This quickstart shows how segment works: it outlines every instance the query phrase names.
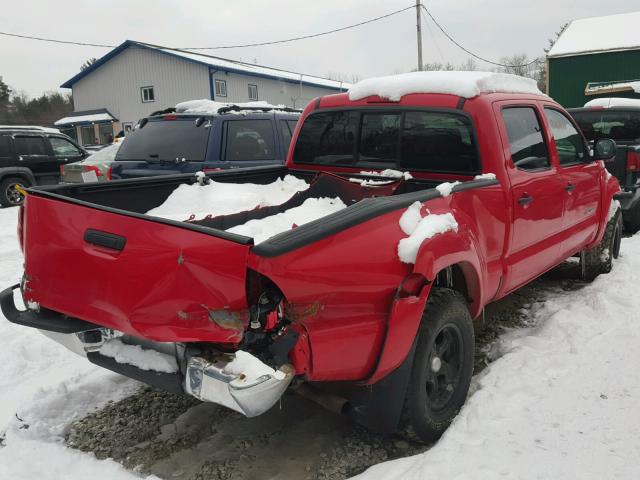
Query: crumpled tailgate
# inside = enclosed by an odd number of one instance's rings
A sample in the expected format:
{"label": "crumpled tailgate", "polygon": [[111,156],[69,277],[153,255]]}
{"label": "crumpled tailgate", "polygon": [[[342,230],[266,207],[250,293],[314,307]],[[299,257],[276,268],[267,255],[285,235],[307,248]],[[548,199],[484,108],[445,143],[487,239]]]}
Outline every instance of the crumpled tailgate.
{"label": "crumpled tailgate", "polygon": [[52,310],[113,329],[159,341],[205,341],[236,344],[243,337],[239,321],[215,323],[212,319],[218,316],[240,320],[245,325],[247,310],[245,284],[250,242],[240,242],[177,226],[36,195],[29,195],[25,205],[24,229],[25,251],[25,301],[32,301]]}

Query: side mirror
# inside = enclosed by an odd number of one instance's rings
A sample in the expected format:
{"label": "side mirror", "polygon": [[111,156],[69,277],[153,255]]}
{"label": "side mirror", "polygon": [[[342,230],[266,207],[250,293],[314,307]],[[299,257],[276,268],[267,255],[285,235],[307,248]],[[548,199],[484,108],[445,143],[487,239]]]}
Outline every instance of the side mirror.
{"label": "side mirror", "polygon": [[611,139],[600,139],[595,142],[593,150],[594,151],[593,158],[595,160],[604,160],[612,158],[616,155],[616,143]]}

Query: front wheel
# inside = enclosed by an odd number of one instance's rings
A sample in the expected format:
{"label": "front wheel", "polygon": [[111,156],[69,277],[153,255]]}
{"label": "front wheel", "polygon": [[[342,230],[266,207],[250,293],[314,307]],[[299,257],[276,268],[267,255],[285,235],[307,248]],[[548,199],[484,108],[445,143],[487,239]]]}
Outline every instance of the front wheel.
{"label": "front wheel", "polygon": [[619,209],[612,218],[608,221],[604,236],[601,242],[593,248],[586,250],[580,251],[580,274],[582,280],[590,282],[594,280],[597,276],[604,273],[608,273],[612,270],[613,260],[618,258],[621,244],[623,226],[621,213]]}
{"label": "front wheel", "polygon": [[444,432],[465,402],[473,372],[474,356],[474,333],[472,321],[465,301],[461,294],[453,290],[436,287],[431,293],[419,330],[414,360],[402,418],[401,429],[413,439],[428,443],[437,440]]}
{"label": "front wheel", "polygon": [[30,186],[30,183],[21,178],[17,177],[11,177],[5,179],[0,182],[0,205],[6,207],[17,206],[22,204],[24,200],[24,195],[19,191]]}

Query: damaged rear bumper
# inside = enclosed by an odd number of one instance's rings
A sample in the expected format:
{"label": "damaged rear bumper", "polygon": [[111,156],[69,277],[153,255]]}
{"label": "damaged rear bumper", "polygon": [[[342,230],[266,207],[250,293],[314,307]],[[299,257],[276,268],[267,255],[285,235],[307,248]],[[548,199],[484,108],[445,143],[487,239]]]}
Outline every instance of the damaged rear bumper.
{"label": "damaged rear bumper", "polygon": [[[295,370],[289,365],[284,365],[271,373],[254,374],[256,365],[261,370],[271,370],[252,355],[246,371],[228,367],[236,360],[236,353],[210,352],[202,353],[183,344],[154,342],[122,334],[79,319],[75,319],[54,311],[37,307],[26,310],[19,310],[14,303],[14,292],[20,285],[15,285],[0,292],[0,307],[5,317],[12,323],[39,329],[45,335],[95,364],[115,372],[173,393],[185,393],[205,402],[217,403],[252,418],[267,411],[278,401],[293,379]],[[158,371],[150,369],[148,365],[139,365],[127,363],[120,358],[103,354],[102,349],[106,342],[122,342],[124,348],[136,349],[136,355],[143,355],[147,352],[154,352],[174,358],[177,366],[175,371]]]}

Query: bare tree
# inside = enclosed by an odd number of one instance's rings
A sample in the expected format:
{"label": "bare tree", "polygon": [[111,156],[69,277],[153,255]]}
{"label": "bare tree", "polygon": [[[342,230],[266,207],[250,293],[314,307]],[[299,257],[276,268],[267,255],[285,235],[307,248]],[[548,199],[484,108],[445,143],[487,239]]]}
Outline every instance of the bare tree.
{"label": "bare tree", "polygon": [[94,57],[89,59],[82,64],[80,68],[81,70],[82,71],[88,68],[92,65],[97,62],[97,58]]}

